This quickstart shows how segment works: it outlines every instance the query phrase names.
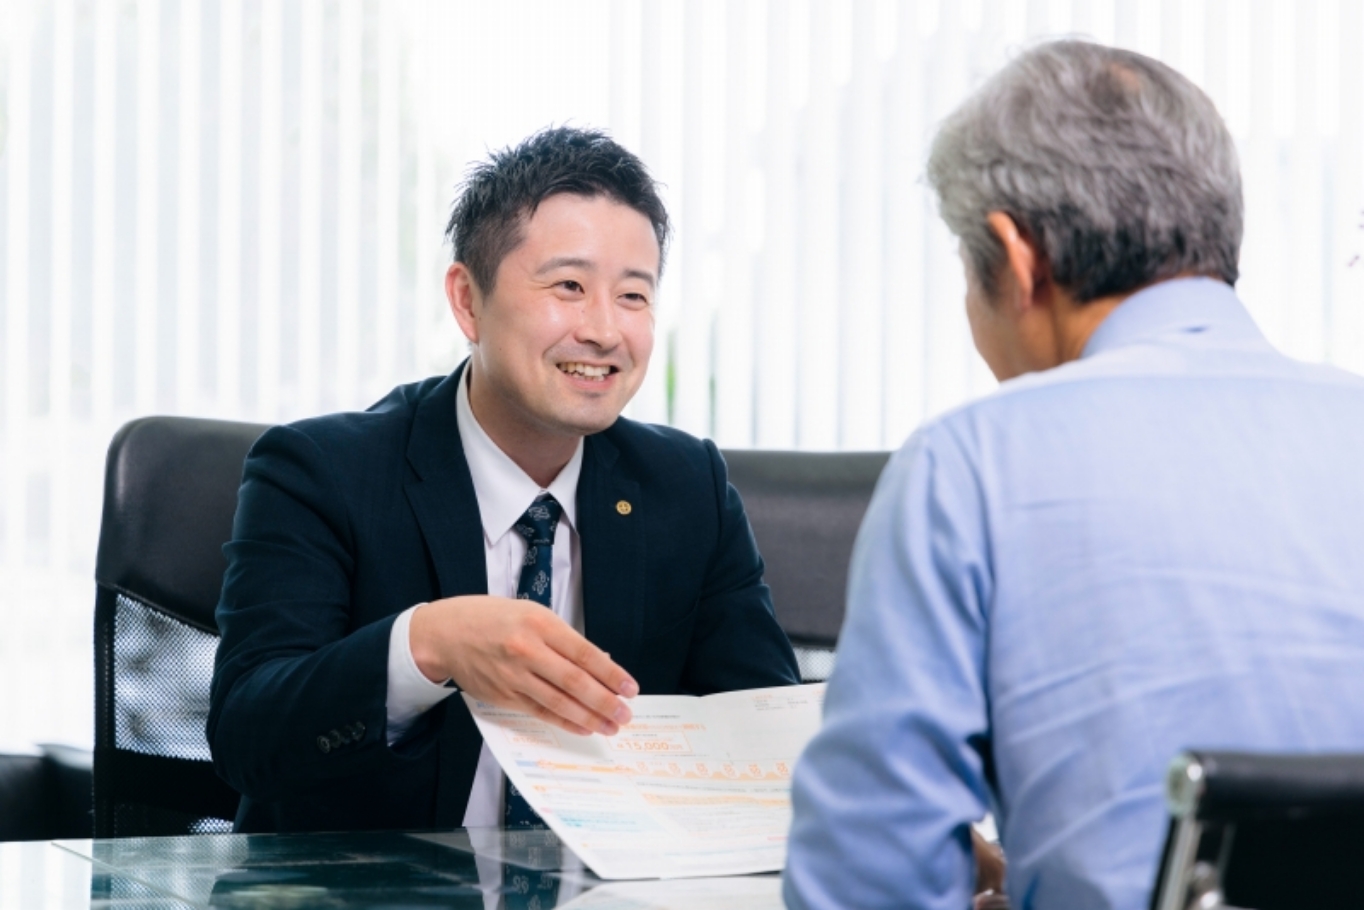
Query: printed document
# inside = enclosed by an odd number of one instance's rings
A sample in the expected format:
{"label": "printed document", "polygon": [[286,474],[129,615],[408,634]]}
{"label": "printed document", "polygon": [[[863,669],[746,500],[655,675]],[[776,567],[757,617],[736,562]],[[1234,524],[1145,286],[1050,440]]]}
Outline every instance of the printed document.
{"label": "printed document", "polygon": [[526,714],[494,707],[464,695],[488,747],[514,785],[551,828],[603,880],[719,876],[782,870],[790,821],[790,776],[795,760],[819,727],[824,684],[721,693],[700,698],[685,696],[639,696],[630,702],[634,720],[615,736],[574,736]]}
{"label": "printed document", "polygon": [[781,879],[765,875],[761,877],[696,878],[683,881],[655,882],[626,882],[601,885],[560,906],[558,910],[785,910],[781,895]]}

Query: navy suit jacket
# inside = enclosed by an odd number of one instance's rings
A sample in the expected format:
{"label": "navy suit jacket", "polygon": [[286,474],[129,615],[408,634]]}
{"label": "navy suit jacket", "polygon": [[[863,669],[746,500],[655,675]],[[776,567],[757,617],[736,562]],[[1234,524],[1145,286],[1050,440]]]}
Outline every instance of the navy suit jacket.
{"label": "navy suit jacket", "polygon": [[[447,698],[393,748],[385,742],[388,645],[394,616],[416,603],[487,592],[485,548],[478,507],[455,419],[459,371],[396,389],[368,411],[327,416],[270,429],[247,457],[217,619],[220,635],[207,731],[217,772],[244,796],[236,825],[242,831],[305,831],[449,827],[461,825],[480,751],[481,737],[461,697]],[[743,507],[714,444],[674,430],[620,419],[610,429],[586,438],[577,497],[585,635],[634,676],[644,694],[697,694],[796,683],[800,679],[789,642],[775,620],[761,562]]]}

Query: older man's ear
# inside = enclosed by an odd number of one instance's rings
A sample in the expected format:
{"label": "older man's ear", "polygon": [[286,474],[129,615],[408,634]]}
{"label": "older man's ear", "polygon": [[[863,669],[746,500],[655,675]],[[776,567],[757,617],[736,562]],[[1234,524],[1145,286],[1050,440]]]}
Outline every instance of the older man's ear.
{"label": "older man's ear", "polygon": [[1034,293],[1040,284],[1045,284],[1049,279],[1045,257],[1040,255],[1033,242],[1025,236],[1012,216],[1002,211],[994,211],[987,214],[986,221],[1005,251],[1005,265],[999,278],[1001,302],[1006,297],[1004,290],[1009,289],[1008,302],[1019,307],[1030,305],[1034,302]]}

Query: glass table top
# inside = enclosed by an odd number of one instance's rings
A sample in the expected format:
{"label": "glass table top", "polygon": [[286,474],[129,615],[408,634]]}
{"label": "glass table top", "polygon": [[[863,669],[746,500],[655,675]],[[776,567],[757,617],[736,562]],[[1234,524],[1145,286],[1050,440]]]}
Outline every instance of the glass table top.
{"label": "glass table top", "polygon": [[605,883],[595,877],[547,830],[508,832],[491,829],[456,829],[448,832],[281,835],[202,835],[166,838],[0,843],[0,910],[67,910],[73,908],[188,910],[195,908],[399,908],[446,907],[485,910],[545,910],[556,907],[578,910],[776,910],[781,907],[779,878],[775,875],[709,879]]}

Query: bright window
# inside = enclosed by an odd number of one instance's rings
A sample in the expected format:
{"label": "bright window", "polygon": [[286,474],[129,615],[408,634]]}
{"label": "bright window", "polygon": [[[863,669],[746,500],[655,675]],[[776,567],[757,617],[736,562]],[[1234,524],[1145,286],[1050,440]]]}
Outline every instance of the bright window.
{"label": "bright window", "polygon": [[139,0],[10,0],[0,5],[0,631],[0,750],[36,741],[91,742],[91,617],[104,447],[123,421],[154,412],[273,422],[367,405],[395,384],[451,369],[463,349],[444,304],[442,227],[465,163],[550,123],[604,126],[653,166],[679,229],[660,296],[656,361],[630,415],[712,436],[723,446],[867,449],[896,446],[919,421],[994,385],[969,343],[955,243],[937,222],[920,175],[933,125],[974,85],[1035,36],[1079,32],[1163,58],[1206,87],[1240,142],[1249,213],[1240,291],[1268,336],[1292,355],[1364,369],[1364,8],[1364,0],[1163,0],[949,0],[830,2],[819,0],[623,0],[457,3],[434,0]]}

